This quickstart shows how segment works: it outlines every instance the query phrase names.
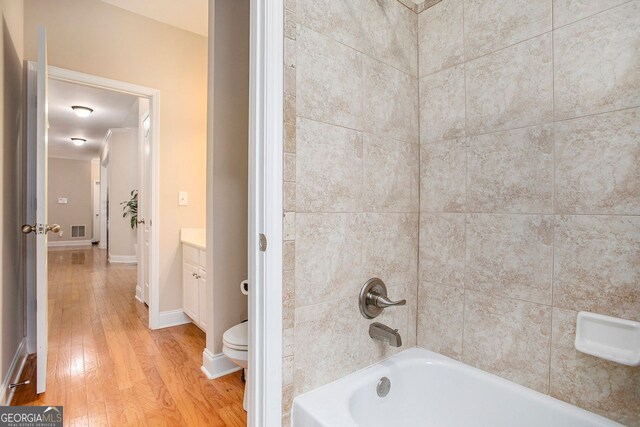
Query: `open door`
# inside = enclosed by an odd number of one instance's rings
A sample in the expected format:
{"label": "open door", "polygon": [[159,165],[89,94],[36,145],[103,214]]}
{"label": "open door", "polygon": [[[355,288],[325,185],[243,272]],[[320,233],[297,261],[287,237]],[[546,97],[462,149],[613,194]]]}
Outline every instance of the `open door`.
{"label": "open door", "polygon": [[47,252],[47,235],[48,231],[59,232],[61,228],[56,224],[49,225],[47,219],[47,192],[48,118],[47,89],[48,77],[46,38],[46,31],[45,27],[38,27],[38,58],[35,68],[35,78],[30,78],[30,84],[36,87],[29,88],[29,92],[35,95],[35,102],[29,101],[28,128],[28,151],[30,158],[26,160],[30,164],[29,171],[28,196],[31,200],[30,207],[27,217],[28,223],[22,226],[22,232],[26,234],[34,234],[28,239],[35,239],[27,244],[33,249],[27,252],[27,269],[33,272],[32,279],[35,283],[35,307],[29,307],[35,310],[35,344],[37,356],[37,393],[43,393],[46,389],[48,322]]}

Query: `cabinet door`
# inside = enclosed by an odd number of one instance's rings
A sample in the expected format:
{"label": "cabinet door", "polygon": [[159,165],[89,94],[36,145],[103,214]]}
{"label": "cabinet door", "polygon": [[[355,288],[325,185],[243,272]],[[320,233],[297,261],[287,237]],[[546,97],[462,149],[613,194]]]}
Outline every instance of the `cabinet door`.
{"label": "cabinet door", "polygon": [[198,268],[188,263],[183,263],[183,311],[196,322],[198,322],[198,309],[199,311],[198,302],[199,293],[198,282]]}
{"label": "cabinet door", "polygon": [[199,293],[199,324],[202,329],[206,329],[207,314],[206,299],[207,285],[206,276],[206,272],[201,269],[199,273],[200,277],[198,281]]}

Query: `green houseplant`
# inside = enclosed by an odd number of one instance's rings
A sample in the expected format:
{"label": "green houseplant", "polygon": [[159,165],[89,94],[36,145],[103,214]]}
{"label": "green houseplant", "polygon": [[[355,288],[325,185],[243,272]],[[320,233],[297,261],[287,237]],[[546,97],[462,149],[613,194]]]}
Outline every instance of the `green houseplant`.
{"label": "green houseplant", "polygon": [[126,218],[129,214],[130,218],[130,224],[132,229],[138,228],[137,227],[138,200],[138,190],[132,190],[130,194],[131,194],[131,199],[127,201],[119,203],[123,205],[123,218]]}

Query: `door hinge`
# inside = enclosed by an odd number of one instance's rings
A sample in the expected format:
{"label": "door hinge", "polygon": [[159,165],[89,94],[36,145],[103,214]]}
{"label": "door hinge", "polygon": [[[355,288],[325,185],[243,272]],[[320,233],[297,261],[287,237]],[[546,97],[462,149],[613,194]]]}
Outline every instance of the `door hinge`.
{"label": "door hinge", "polygon": [[264,234],[260,233],[259,238],[259,247],[260,251],[265,252],[267,249],[267,238]]}

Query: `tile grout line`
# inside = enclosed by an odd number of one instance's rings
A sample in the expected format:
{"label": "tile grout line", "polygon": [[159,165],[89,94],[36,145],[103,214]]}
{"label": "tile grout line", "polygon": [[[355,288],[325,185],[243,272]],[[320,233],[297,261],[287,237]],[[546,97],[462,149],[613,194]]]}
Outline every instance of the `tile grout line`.
{"label": "tile grout line", "polygon": [[[420,297],[420,259],[420,234],[422,218],[421,206],[422,198],[422,159],[421,138],[422,126],[421,119],[420,78],[417,77],[416,81],[417,87],[417,98],[418,116],[417,118],[418,124],[417,128],[418,132],[418,204],[417,239],[415,249],[417,253],[416,278],[416,299],[415,304],[416,308],[415,313],[415,345],[418,346],[419,326],[418,320],[419,316],[418,309]],[[416,25],[416,46],[417,50],[416,54],[417,70],[417,74],[420,75],[420,22],[420,14],[417,12]]]}
{"label": "tile grout line", "polygon": [[462,26],[463,56],[462,67],[463,65],[464,101],[464,140],[463,144],[465,156],[465,181],[464,220],[464,268],[463,291],[462,322],[460,360],[463,360],[464,354],[464,341],[465,319],[467,292],[466,293],[468,272],[467,265],[467,223],[468,197],[468,158],[467,129],[467,78],[466,73],[467,69],[466,64],[467,63],[466,52],[465,15],[464,0],[460,0],[462,4]]}
{"label": "tile grout line", "polygon": [[551,302],[550,313],[551,317],[549,326],[550,330],[548,352],[548,379],[547,394],[551,393],[551,365],[552,361],[551,357],[553,342],[553,319],[555,276],[555,255],[556,209],[556,171],[557,167],[556,150],[556,142],[555,121],[556,115],[555,98],[555,27],[555,16],[553,7],[554,3],[552,1],[551,14],[552,29],[551,34],[551,52],[552,88],[552,119],[553,117],[552,132],[553,143],[552,150],[553,161],[552,182],[552,200],[551,200],[553,216],[552,215],[551,252]]}

